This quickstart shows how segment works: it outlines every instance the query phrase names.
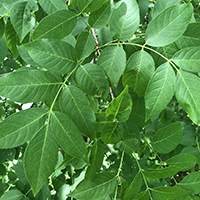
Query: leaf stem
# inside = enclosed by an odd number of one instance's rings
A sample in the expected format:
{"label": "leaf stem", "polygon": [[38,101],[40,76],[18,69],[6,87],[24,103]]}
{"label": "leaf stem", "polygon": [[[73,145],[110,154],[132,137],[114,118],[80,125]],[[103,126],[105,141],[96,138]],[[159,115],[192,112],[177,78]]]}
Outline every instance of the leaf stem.
{"label": "leaf stem", "polygon": [[117,173],[116,177],[119,177],[121,170],[122,172],[122,167],[124,156],[124,151],[122,151],[122,154],[120,164],[118,169],[118,173]]}

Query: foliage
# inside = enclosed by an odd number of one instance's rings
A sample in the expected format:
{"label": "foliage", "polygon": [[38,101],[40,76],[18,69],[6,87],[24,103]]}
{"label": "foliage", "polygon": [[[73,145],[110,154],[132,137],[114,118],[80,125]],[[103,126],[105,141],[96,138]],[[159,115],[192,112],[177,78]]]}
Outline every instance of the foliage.
{"label": "foliage", "polygon": [[200,174],[199,170],[200,160],[199,136],[200,114],[200,39],[199,8],[200,4],[198,0],[185,1],[173,0],[169,1],[161,0],[120,0],[116,1],[104,0],[0,0],[0,96],[0,200],[8,199],[41,200],[48,199],[109,200],[113,199],[136,200],[179,200],[200,199]]}

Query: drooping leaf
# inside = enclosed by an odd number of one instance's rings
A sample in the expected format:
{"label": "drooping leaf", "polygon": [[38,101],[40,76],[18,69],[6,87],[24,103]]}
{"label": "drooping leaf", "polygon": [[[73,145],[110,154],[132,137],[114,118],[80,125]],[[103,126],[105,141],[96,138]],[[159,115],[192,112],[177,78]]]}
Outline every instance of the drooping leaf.
{"label": "drooping leaf", "polygon": [[114,122],[110,121],[109,121],[107,122],[106,122],[101,133],[101,139],[102,139],[104,143],[109,144],[113,144],[117,142],[122,138],[124,131],[123,127],[122,126],[122,125],[115,121]]}
{"label": "drooping leaf", "polygon": [[90,156],[89,160],[90,158],[90,164],[87,169],[86,171],[85,178],[85,179],[90,180],[91,180],[95,177],[96,173],[98,173],[102,165],[104,157],[104,146],[102,142],[100,141],[96,141],[94,145],[92,147]]}
{"label": "drooping leaf", "polygon": [[56,12],[43,18],[35,30],[33,34],[33,40],[44,38],[56,39],[60,39],[63,38],[71,33],[75,26],[77,21],[77,16],[74,12],[67,10],[60,10]]}
{"label": "drooping leaf", "polygon": [[21,42],[22,42],[24,38],[30,31],[35,25],[35,19],[32,15],[32,11],[33,12],[38,10],[38,5],[33,1],[26,1],[28,2],[23,2],[19,3],[14,6],[13,7],[10,12],[10,18],[13,26],[19,37],[20,41]]}
{"label": "drooping leaf", "polygon": [[140,20],[139,19],[139,8],[137,3],[136,0],[122,0],[124,1],[120,1],[117,7],[113,11],[110,20],[110,25],[111,33],[113,37],[118,39],[122,41],[124,41],[131,38],[136,30],[138,29]]}
{"label": "drooping leaf", "polygon": [[132,109],[132,100],[130,94],[128,92],[128,86],[125,87],[125,88],[119,96],[111,101],[108,106],[106,110],[106,116],[112,116],[113,119],[117,119],[120,123],[124,122],[128,120]]}
{"label": "drooping leaf", "polygon": [[146,52],[142,50],[133,54],[129,59],[126,65],[125,74],[124,72],[122,80],[124,86],[127,85],[140,97],[144,95],[145,92],[149,81],[154,72],[155,68],[155,66],[153,58]]}
{"label": "drooping leaf", "polygon": [[78,59],[82,59],[88,57],[93,51],[95,47],[95,39],[93,35],[92,36],[92,32],[82,31],[84,32],[81,32],[77,39],[76,47],[75,48],[77,52],[78,56]]}
{"label": "drooping leaf", "polygon": [[47,69],[52,72],[59,74],[66,74],[72,71],[75,67],[77,63],[77,58],[75,50],[71,45],[65,42],[57,40],[45,39],[40,39],[42,40],[37,40],[30,43],[24,45],[33,61],[37,63],[40,66]]}
{"label": "drooping leaf", "polygon": [[99,9],[102,5],[108,1],[109,0],[97,0],[99,1],[93,0],[81,0],[81,1],[79,0],[78,3],[78,7],[81,12],[94,12]]}
{"label": "drooping leaf", "polygon": [[94,12],[92,12],[89,16],[88,22],[92,28],[98,29],[102,28],[108,23],[111,13],[111,6],[109,1],[105,1],[107,2],[100,8]]}
{"label": "drooping leaf", "polygon": [[43,9],[47,14],[51,14],[58,10],[66,9],[67,10],[68,8],[66,3],[65,0],[39,0],[39,3]]}
{"label": "drooping leaf", "polygon": [[165,161],[168,165],[173,166],[171,165],[176,166],[180,168],[180,171],[186,171],[192,168],[196,163],[197,158],[194,156],[190,154],[179,154],[170,158],[166,161]]}
{"label": "drooping leaf", "polygon": [[199,36],[200,32],[200,28],[199,23],[190,23],[187,28],[187,29],[179,39],[175,42],[176,44],[180,49],[188,47],[200,46],[200,40]]}
{"label": "drooping leaf", "polygon": [[180,122],[176,122],[168,125],[163,128],[157,130],[154,135],[153,138],[152,145],[155,150],[160,153],[165,154],[169,153],[170,152],[176,148],[180,142],[182,137],[182,132],[183,128]]}
{"label": "drooping leaf", "polygon": [[148,85],[145,96],[145,104],[147,112],[146,113],[146,120],[157,114],[163,110],[167,105],[170,101],[174,94],[175,82],[175,74],[170,64],[169,63],[165,63],[158,67],[151,79]]}
{"label": "drooping leaf", "polygon": [[78,84],[82,90],[88,94],[93,96],[102,94],[103,97],[107,98],[109,91],[109,83],[105,76],[105,73],[97,64],[89,63],[82,66],[83,65],[81,65],[76,72],[76,73],[75,77]]}
{"label": "drooping leaf", "polygon": [[170,167],[161,168],[153,169],[155,168],[150,168],[146,170],[143,172],[145,176],[150,178],[152,179],[156,179],[165,178],[173,176],[180,171],[180,168],[176,166],[168,166]]}
{"label": "drooping leaf", "polygon": [[5,31],[5,37],[7,46],[14,56],[16,59],[19,55],[19,53],[17,49],[17,45],[19,45],[20,44],[18,35],[17,34],[13,27],[12,23],[11,23],[10,19],[8,19],[6,24]]}
{"label": "drooping leaf", "polygon": [[108,46],[102,51],[97,62],[98,65],[103,69],[109,80],[110,84],[111,85],[115,84],[119,79],[123,73],[123,72],[125,68],[126,56],[124,51],[122,47],[118,46],[114,47],[115,46]]}
{"label": "drooping leaf", "polygon": [[162,187],[153,188],[152,190],[152,194],[154,199],[171,200],[175,200],[179,198],[180,197],[184,198],[186,196],[191,192],[180,188],[176,186],[172,187],[168,187],[160,186]]}
{"label": "drooping leaf", "polygon": [[116,186],[116,177],[111,174],[107,173],[102,173],[97,175],[91,180],[84,180],[80,183],[78,185],[73,192],[71,192],[68,196],[82,200],[89,199],[95,200],[99,200],[99,198],[104,199],[110,194],[113,193]]}
{"label": "drooping leaf", "polygon": [[83,160],[87,162],[87,157],[86,159],[87,151],[86,146],[84,141],[79,130],[78,129],[71,119],[66,115],[64,113],[58,112],[53,112],[52,115],[51,124],[53,133],[54,133],[59,145],[64,151],[70,155],[78,158]]}
{"label": "drooping leaf", "polygon": [[193,194],[197,194],[200,193],[200,187],[199,189],[200,179],[200,173],[198,172],[193,172],[183,178],[183,180],[177,185],[180,187],[184,189],[189,190],[193,192]]}
{"label": "drooping leaf", "polygon": [[0,78],[0,95],[11,99],[18,102],[25,103],[43,100],[47,100],[45,99],[51,100],[53,99],[62,83],[62,79],[58,77],[53,75],[46,71],[42,71],[29,68],[24,68],[26,69],[19,69],[14,72],[12,72]]}
{"label": "drooping leaf", "polygon": [[14,114],[5,119],[4,121],[0,123],[0,148],[4,149],[5,148],[11,148],[16,147],[20,145],[22,145],[29,140],[34,137],[34,136],[44,125],[46,112],[44,109],[40,108],[32,108],[30,109],[24,110]]}
{"label": "drooping leaf", "polygon": [[200,58],[200,47],[190,47],[182,49],[176,53],[172,59],[172,61],[182,69],[188,71],[196,73],[200,72],[200,64],[199,66]]}
{"label": "drooping leaf", "polygon": [[199,92],[200,78],[197,76],[188,72],[183,71],[179,71],[178,75],[177,73],[176,90],[176,97],[179,103],[185,111],[186,111],[190,118],[195,124],[200,125],[200,117],[199,119],[200,113],[200,103]]}
{"label": "drooping leaf", "polygon": [[149,23],[146,33],[146,42],[148,45],[155,46],[163,46],[171,43],[177,40],[185,31],[191,19],[193,11],[193,6],[190,4],[185,4],[183,5],[178,5],[172,6],[168,8],[163,11],[158,15]]}
{"label": "drooping leaf", "polygon": [[40,130],[36,136],[32,139],[26,149],[24,156],[24,167],[26,176],[31,186],[34,195],[35,195],[39,192],[42,187],[46,182],[49,176],[50,176],[54,169],[57,161],[58,153],[58,145],[57,145],[55,137],[49,126],[49,124],[47,124],[44,128]]}
{"label": "drooping leaf", "polygon": [[153,19],[164,10],[169,7],[175,5],[179,5],[180,1],[178,0],[172,0],[168,1],[164,0],[157,0],[155,5],[153,9],[152,10],[150,15],[152,19]]}
{"label": "drooping leaf", "polygon": [[83,133],[91,138],[95,138],[95,131],[96,133],[95,125],[96,119],[93,111],[87,98],[83,92],[78,88],[74,86],[65,86],[61,94],[60,101],[60,103],[62,111],[70,117],[76,125],[79,130],[79,131]]}
{"label": "drooping leaf", "polygon": [[140,190],[142,186],[143,181],[142,176],[140,172],[138,172],[131,183],[126,189],[124,195],[123,200],[130,200],[134,199],[134,198],[138,193]]}

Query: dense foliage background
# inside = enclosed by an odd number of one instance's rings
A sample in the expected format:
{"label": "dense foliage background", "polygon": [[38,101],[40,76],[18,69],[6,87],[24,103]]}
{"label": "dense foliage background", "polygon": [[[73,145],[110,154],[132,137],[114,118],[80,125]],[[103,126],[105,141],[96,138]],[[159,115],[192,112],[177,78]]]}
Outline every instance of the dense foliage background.
{"label": "dense foliage background", "polygon": [[187,1],[173,0],[114,0],[0,0],[0,118],[0,200],[36,200],[44,200],[48,199],[61,200],[69,199],[86,200],[196,200],[200,198],[200,174],[199,170],[200,160],[200,102],[200,2],[196,0]]}

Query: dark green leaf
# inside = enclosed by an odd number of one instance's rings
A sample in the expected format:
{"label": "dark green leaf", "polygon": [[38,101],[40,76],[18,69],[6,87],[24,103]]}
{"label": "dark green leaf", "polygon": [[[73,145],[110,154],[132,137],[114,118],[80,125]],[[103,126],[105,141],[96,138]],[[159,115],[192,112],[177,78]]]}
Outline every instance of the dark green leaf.
{"label": "dark green leaf", "polygon": [[148,119],[162,111],[167,105],[170,101],[174,94],[175,84],[175,74],[170,64],[169,63],[165,63],[158,67],[151,79],[148,85],[145,96],[145,103],[147,111],[146,114],[146,119]]}
{"label": "dark green leaf", "polygon": [[140,172],[138,172],[137,175],[136,175],[131,183],[125,191],[123,200],[131,200],[137,195],[140,190],[142,186],[143,181],[142,176]]}
{"label": "dark green leaf", "polygon": [[168,165],[173,166],[171,165],[176,166],[180,168],[180,171],[186,171],[192,168],[196,163],[197,158],[194,156],[190,154],[179,154],[170,158],[166,161],[165,161]]}
{"label": "dark green leaf", "polygon": [[136,93],[139,97],[144,95],[145,92],[149,81],[154,72],[155,68],[155,66],[153,58],[146,52],[142,50],[133,54],[129,59],[126,65],[125,74],[124,72],[122,80],[124,86],[127,85]]}
{"label": "dark green leaf", "polygon": [[40,66],[58,74],[66,74],[72,71],[75,67],[77,63],[77,60],[76,53],[73,47],[69,44],[65,42],[57,40],[44,39],[40,40],[37,40],[33,42],[23,45],[27,49],[28,53],[33,60],[35,62]]}
{"label": "dark green leaf", "polygon": [[24,159],[24,167],[26,175],[27,178],[30,184],[33,191],[34,196],[35,195],[39,192],[42,187],[46,182],[48,178],[54,170],[57,161],[58,153],[58,145],[57,145],[55,137],[53,133],[49,127],[48,123],[44,128],[40,130],[36,136],[31,140],[27,148],[26,149]]}
{"label": "dark green leaf", "polygon": [[83,160],[87,162],[87,157],[86,159],[87,153],[87,151],[85,143],[82,137],[80,132],[76,126],[73,122],[68,116],[63,113],[59,112],[53,112],[52,115],[51,124],[53,133],[54,133],[59,145],[64,151],[70,155],[78,158]]}
{"label": "dark green leaf", "polygon": [[35,70],[30,68],[27,68],[23,69],[19,69],[14,72],[12,72],[0,78],[0,95],[22,103],[26,103],[35,101],[46,100],[52,100],[55,96],[59,87],[60,87],[62,83],[62,79],[58,77],[53,75],[46,71]]}
{"label": "dark green leaf", "polygon": [[179,71],[176,83],[176,97],[179,103],[185,111],[186,111],[190,118],[195,124],[200,125],[200,117],[199,119],[200,113],[200,103],[199,92],[200,78],[197,76],[193,74],[183,71]]}
{"label": "dark green leaf", "polygon": [[10,12],[10,18],[13,26],[19,37],[20,41],[21,42],[22,42],[24,38],[32,29],[35,25],[35,19],[32,15],[32,12],[39,10],[37,4],[33,1],[26,1],[28,2],[23,2],[19,3],[14,6],[13,7]]}
{"label": "dark green leaf", "polygon": [[3,36],[0,40],[0,63],[2,63],[3,62],[5,58],[7,53],[8,53],[8,49],[6,45],[6,42],[4,37]]}
{"label": "dark green leaf", "polygon": [[132,108],[132,100],[130,94],[128,92],[128,86],[125,87],[125,88],[118,97],[112,100],[109,104],[107,109],[106,110],[106,115],[107,117],[110,116],[114,119],[113,120],[117,119],[120,123],[127,121],[130,115]]}
{"label": "dark green leaf", "polygon": [[101,8],[94,12],[92,12],[89,16],[88,23],[89,23],[91,27],[98,29],[102,28],[106,25],[109,20],[111,13],[111,6],[109,1],[107,1]]}
{"label": "dark green leaf", "polygon": [[95,127],[96,119],[93,111],[87,98],[83,92],[78,88],[74,86],[66,86],[63,90],[61,94],[60,101],[61,108],[63,112],[69,116],[74,122],[79,130],[81,132],[92,138],[96,137],[95,136],[95,131],[96,133]]}
{"label": "dark green leaf", "polygon": [[111,46],[109,46],[105,48],[101,53],[97,63],[103,69],[107,76],[110,82],[110,85],[112,85],[116,83],[122,75],[125,68],[126,56],[124,51],[122,47],[116,46],[117,47]]}
{"label": "dark green leaf", "polygon": [[76,80],[81,89],[88,94],[93,96],[96,95],[101,95],[101,93],[103,97],[107,98],[109,91],[109,83],[105,76],[105,74],[103,70],[97,65],[92,63],[89,63],[82,66],[83,65],[81,65],[76,72],[75,78],[76,76]]}
{"label": "dark green leaf", "polygon": [[177,123],[172,123],[167,126],[163,127],[165,128],[158,129],[155,133],[153,137],[152,145],[155,150],[160,153],[165,154],[169,153],[170,152],[176,148],[180,142],[182,137],[182,132],[183,128],[180,122],[175,122]]}
{"label": "dark green leaf", "polygon": [[87,181],[88,180],[84,180],[79,184],[78,185],[73,192],[71,192],[69,196],[82,200],[90,199],[94,200],[105,199],[109,194],[113,193],[116,186],[116,177],[111,174],[107,173],[102,173],[97,175],[93,178],[94,179]]}
{"label": "dark green leaf", "polygon": [[47,114],[45,110],[41,108],[31,108],[33,109],[28,109],[14,114],[5,119],[4,121],[0,123],[0,133],[1,131],[0,138],[0,147],[3,148],[11,148],[16,147],[23,144],[29,140],[34,137],[34,136],[44,125],[45,119],[46,119],[45,115]]}
{"label": "dark green leaf", "polygon": [[22,192],[16,189],[14,189],[7,191],[0,199],[3,200],[9,200],[7,199],[12,200],[16,200],[23,199],[24,195]]}
{"label": "dark green leaf", "polygon": [[75,13],[71,11],[67,10],[60,10],[58,11],[45,17],[39,24],[35,30],[33,34],[33,40],[44,38],[59,39],[63,38],[71,33],[75,26],[77,21],[77,17]]}
{"label": "dark green leaf", "polygon": [[78,36],[76,45],[75,49],[76,49],[78,55],[78,59],[82,59],[87,57],[92,53],[94,48],[95,48],[95,39],[93,35],[92,36],[92,32],[83,31],[79,36]]}
{"label": "dark green leaf", "polygon": [[185,48],[177,52],[172,59],[172,61],[182,69],[187,71],[194,72],[200,72],[200,67],[199,63],[200,61],[200,47],[188,47],[190,48]]}
{"label": "dark green leaf", "polygon": [[98,173],[103,163],[104,155],[104,145],[101,141],[97,141],[92,147],[90,156],[89,160],[90,158],[90,164],[87,169],[86,172],[85,177],[87,180],[91,180],[95,177],[96,173]]}
{"label": "dark green leaf", "polygon": [[183,5],[178,5],[172,6],[168,8],[163,11],[158,15],[149,23],[146,33],[146,42],[148,45],[155,46],[163,46],[171,43],[177,40],[185,31],[191,19],[193,11],[193,8],[191,4],[185,4]]}
{"label": "dark green leaf", "polygon": [[118,3],[121,5],[118,5],[113,11],[110,20],[110,25],[111,33],[113,37],[118,39],[124,41],[131,38],[136,30],[138,29],[140,20],[139,19],[139,8],[137,3],[136,0],[124,0]]}
{"label": "dark green leaf", "polygon": [[65,1],[66,0],[39,0],[39,3],[43,9],[47,14],[51,14],[58,10],[67,9],[68,9],[67,5]]}
{"label": "dark green leaf", "polygon": [[4,19],[2,17],[0,20],[0,39],[1,39],[3,35],[5,30],[4,31],[5,26]]}

